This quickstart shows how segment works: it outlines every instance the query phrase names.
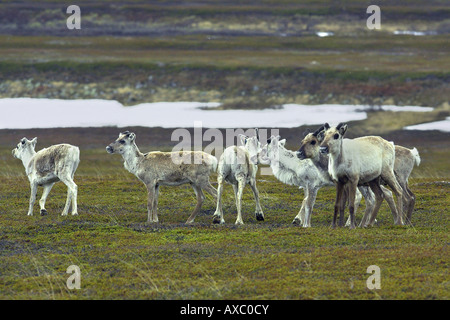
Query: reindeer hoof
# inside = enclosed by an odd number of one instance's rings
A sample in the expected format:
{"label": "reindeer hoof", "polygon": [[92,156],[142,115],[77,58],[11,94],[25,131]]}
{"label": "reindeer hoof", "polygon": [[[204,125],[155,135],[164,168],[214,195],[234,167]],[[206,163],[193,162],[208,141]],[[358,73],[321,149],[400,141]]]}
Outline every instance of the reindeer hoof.
{"label": "reindeer hoof", "polygon": [[294,225],[301,225],[302,223],[300,219],[296,218],[292,221],[293,226]]}
{"label": "reindeer hoof", "polygon": [[47,210],[43,209],[40,210],[40,215],[43,216],[48,214]]}
{"label": "reindeer hoof", "polygon": [[264,216],[262,212],[260,213],[255,213],[256,220],[260,221],[264,221]]}
{"label": "reindeer hoof", "polygon": [[213,220],[213,224],[224,224],[225,221],[218,216],[214,216]]}

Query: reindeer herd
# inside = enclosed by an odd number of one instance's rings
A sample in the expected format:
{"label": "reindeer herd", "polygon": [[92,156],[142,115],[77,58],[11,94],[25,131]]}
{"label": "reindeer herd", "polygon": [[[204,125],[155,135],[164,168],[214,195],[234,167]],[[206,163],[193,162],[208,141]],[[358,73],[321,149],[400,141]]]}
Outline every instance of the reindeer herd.
{"label": "reindeer herd", "polygon": [[[241,145],[227,147],[219,158],[202,151],[159,152],[141,153],[135,141],[137,135],[127,131],[120,133],[118,138],[105,148],[109,154],[120,154],[123,158],[125,168],[145,184],[148,192],[148,223],[158,223],[157,207],[160,186],[176,186],[190,183],[197,197],[197,205],[185,223],[193,223],[205,199],[204,190],[218,202],[213,218],[213,223],[223,224],[222,198],[224,182],[231,184],[235,195],[237,211],[236,224],[243,224],[242,215],[242,196],[245,185],[249,184],[254,195],[256,204],[255,213],[256,220],[263,221],[264,217],[256,184],[256,176],[259,163],[269,165],[275,177],[283,183],[296,186],[304,189],[304,197],[300,210],[293,220],[294,224],[310,227],[313,209],[319,189],[325,186],[336,186],[336,196],[332,227],[347,225],[351,229],[356,227],[355,214],[363,196],[367,205],[359,227],[371,226],[375,223],[377,214],[384,198],[388,203],[396,225],[410,224],[415,202],[415,196],[408,186],[408,179],[414,167],[420,165],[420,157],[416,148],[410,149],[396,145],[378,136],[366,136],[353,139],[344,138],[347,128],[346,124],[341,123],[332,128],[326,123],[315,131],[305,136],[298,151],[292,151],[285,148],[285,140],[278,136],[272,136],[263,145],[256,128],[256,135],[251,137],[239,135]],[[42,186],[44,190],[39,202],[41,215],[47,214],[45,207],[46,198],[56,182],[61,181],[68,187],[67,199],[62,215],[67,215],[70,207],[72,215],[77,215],[77,196],[78,188],[73,179],[80,160],[80,152],[78,147],[66,144],[55,145],[35,152],[37,137],[30,141],[24,137],[12,151],[14,157],[21,160],[30,182],[31,192],[28,215],[32,215],[38,186]],[[210,184],[210,175],[217,171],[217,190]],[[349,209],[349,220],[344,224],[344,212],[347,205]],[[398,199],[394,201],[393,192]],[[385,185],[390,186],[392,193]]]}

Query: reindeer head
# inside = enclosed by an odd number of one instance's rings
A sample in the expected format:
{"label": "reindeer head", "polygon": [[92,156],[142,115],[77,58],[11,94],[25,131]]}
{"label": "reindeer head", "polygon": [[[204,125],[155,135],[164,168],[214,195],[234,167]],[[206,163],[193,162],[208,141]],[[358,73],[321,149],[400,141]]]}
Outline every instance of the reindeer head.
{"label": "reindeer head", "polygon": [[106,147],[106,151],[111,154],[116,153],[122,154],[134,143],[136,136],[134,133],[130,133],[129,131],[125,131],[125,132],[119,134],[119,137],[113,142],[108,146]]}
{"label": "reindeer head", "polygon": [[262,149],[261,148],[261,144],[259,140],[259,132],[257,128],[254,130],[256,131],[256,135],[251,137],[241,134],[239,136],[241,143],[249,153],[251,162],[256,165],[258,164],[258,156],[260,153]]}
{"label": "reindeer head", "polygon": [[22,159],[25,154],[30,154],[34,152],[37,141],[37,137],[33,138],[31,141],[24,137],[21,140],[17,145],[15,149],[11,150],[14,157],[18,159]]}
{"label": "reindeer head", "polygon": [[297,157],[302,160],[308,158],[312,159],[318,157],[320,149],[320,143],[323,141],[325,128],[326,127],[322,126],[312,133],[308,133],[304,138],[301,143],[301,145],[297,153]]}
{"label": "reindeer head", "polygon": [[284,147],[286,140],[284,139],[280,140],[281,138],[279,135],[277,136],[272,136],[267,140],[267,144],[262,148],[260,155],[260,159],[263,164],[269,164],[272,162],[270,161],[275,161],[279,159],[279,152],[280,146]]}
{"label": "reindeer head", "polygon": [[343,137],[347,130],[347,124],[340,123],[335,127],[330,127],[327,122],[324,126],[326,130],[324,133],[323,141],[320,145],[320,153],[337,153],[341,146],[342,141]]}

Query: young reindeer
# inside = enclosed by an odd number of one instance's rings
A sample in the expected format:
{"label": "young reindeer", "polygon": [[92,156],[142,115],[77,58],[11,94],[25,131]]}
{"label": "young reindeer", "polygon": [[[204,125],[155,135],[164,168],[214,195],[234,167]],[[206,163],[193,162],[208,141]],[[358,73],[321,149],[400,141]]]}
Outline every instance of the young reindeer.
{"label": "young reindeer", "polygon": [[335,207],[332,227],[336,227],[337,214],[339,213],[340,217],[339,225],[343,227],[344,221],[344,188],[348,188],[348,196],[350,216],[350,229],[355,228],[354,201],[357,186],[368,183],[375,195],[376,200],[372,215],[378,211],[383,199],[383,193],[380,186],[380,178],[384,180],[393,190],[397,198],[397,205],[395,209],[394,216],[395,224],[403,225],[402,213],[403,209],[402,198],[403,194],[402,189],[395,177],[394,171],[395,151],[393,144],[378,136],[367,136],[354,139],[344,139],[343,137],[347,130],[347,124],[340,123],[338,126],[332,128],[326,123],[324,135],[320,150],[324,153],[329,153],[329,158],[328,171],[337,188]]}
{"label": "young reindeer", "polygon": [[129,172],[133,174],[146,185],[148,192],[148,223],[154,223],[158,222],[157,209],[159,190],[160,185],[172,186],[176,186],[184,184],[191,184],[197,197],[197,205],[185,224],[192,224],[200,209],[205,198],[205,196],[202,190],[206,191],[216,199],[216,189],[210,184],[209,175],[217,169],[217,159],[210,154],[200,151],[164,152],[155,151],[144,154],[140,152],[135,142],[136,135],[127,131],[119,134],[118,139],[106,147],[107,152],[111,154],[116,153],[121,154],[124,160],[124,166]]}
{"label": "young reindeer", "polygon": [[240,134],[239,136],[242,146],[231,146],[225,149],[219,160],[218,171],[217,207],[214,214],[213,223],[225,223],[223,216],[222,201],[223,186],[224,182],[230,183],[233,187],[236,201],[237,211],[237,219],[235,224],[243,224],[241,208],[242,197],[244,186],[249,183],[255,197],[256,205],[255,216],[258,221],[264,221],[264,215],[260,204],[259,195],[256,185],[256,179],[258,159],[258,154],[261,149],[259,138],[258,129],[256,129],[256,136],[250,137]]}
{"label": "young reindeer", "polygon": [[16,148],[12,150],[13,156],[21,160],[25,168],[26,174],[30,182],[31,192],[28,214],[29,216],[33,215],[33,206],[36,200],[37,186],[43,186],[44,190],[41,198],[39,202],[40,206],[40,215],[48,214],[45,208],[45,204],[47,197],[53,186],[56,182],[61,181],[68,187],[67,199],[62,214],[63,216],[67,215],[71,204],[72,206],[72,215],[77,215],[77,185],[74,183],[73,178],[80,161],[80,152],[78,147],[67,144],[62,144],[54,145],[36,152],[35,148],[37,141],[36,137],[30,141],[26,138],[21,139]]}
{"label": "young reindeer", "polygon": [[[415,194],[409,189],[408,180],[414,166],[419,166],[421,161],[419,153],[416,148],[410,149],[395,144],[395,151],[394,174],[403,191],[403,222],[405,223],[412,224],[411,219],[415,204]],[[374,212],[372,216],[368,217],[364,216],[361,224],[366,226],[371,225],[375,222],[377,212]],[[386,191],[391,192],[382,186],[381,187],[386,198]],[[394,206],[388,201],[391,211],[394,212]]]}

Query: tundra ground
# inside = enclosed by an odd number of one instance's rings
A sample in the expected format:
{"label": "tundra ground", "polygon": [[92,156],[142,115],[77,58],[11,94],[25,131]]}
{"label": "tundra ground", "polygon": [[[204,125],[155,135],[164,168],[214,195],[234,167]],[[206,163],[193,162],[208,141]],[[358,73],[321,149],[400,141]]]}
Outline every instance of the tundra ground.
{"label": "tundra ground", "polygon": [[[29,184],[20,161],[11,156],[14,142],[6,144],[4,139],[11,135],[31,135],[29,131],[16,132],[2,131],[0,186],[0,299],[449,299],[448,273],[449,257],[449,208],[448,134],[431,135],[415,132],[412,146],[402,140],[402,145],[419,148],[423,163],[414,169],[409,185],[417,197],[412,227],[396,227],[386,202],[381,208],[376,226],[364,229],[330,228],[335,194],[334,187],[324,188],[319,191],[312,218],[312,228],[305,229],[291,224],[301,205],[303,192],[294,187],[282,184],[272,176],[258,175],[257,183],[266,220],[259,223],[254,216],[254,201],[249,187],[245,188],[243,206],[244,226],[235,226],[236,212],[232,187],[227,185],[224,192],[224,211],[225,225],[212,225],[215,204],[209,195],[193,226],[184,224],[196,202],[193,190],[189,186],[162,187],[159,204],[159,224],[146,225],[146,193],[144,185],[125,170],[119,156],[108,155],[102,145],[115,137],[117,128],[102,128],[97,135],[78,129],[55,129],[60,139],[70,143],[82,135],[87,142],[80,144],[81,162],[74,179],[79,188],[78,216],[61,216],[67,190],[61,182],[55,185],[47,201],[48,216],[39,216],[37,203],[33,217],[26,216],[29,197]],[[81,290],[69,290],[66,284],[69,275],[65,272],[70,265],[77,265],[81,272]],[[378,265],[381,271],[381,290],[368,290],[366,283],[368,278],[367,267]],[[49,145],[53,135],[42,135],[37,149]],[[141,143],[141,150],[145,152],[156,148]],[[357,215],[357,220],[361,220],[364,201]],[[296,147],[293,141],[288,147],[292,149]]]}

